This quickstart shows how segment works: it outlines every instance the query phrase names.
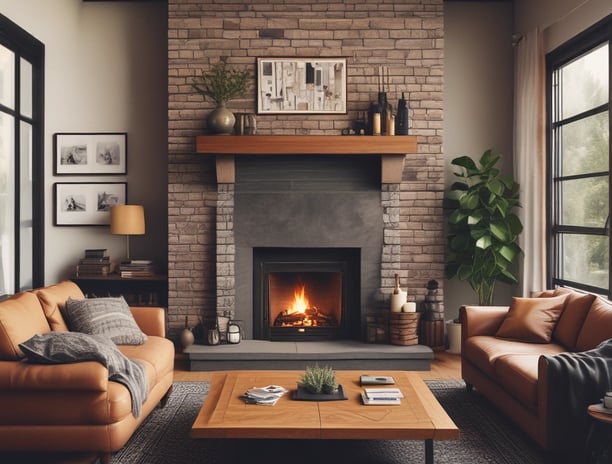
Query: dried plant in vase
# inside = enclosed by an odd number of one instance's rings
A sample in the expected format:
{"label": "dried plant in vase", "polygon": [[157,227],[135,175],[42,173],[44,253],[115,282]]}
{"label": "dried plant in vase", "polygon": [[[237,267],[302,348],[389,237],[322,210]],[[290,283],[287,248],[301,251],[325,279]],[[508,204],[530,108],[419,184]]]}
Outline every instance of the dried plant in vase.
{"label": "dried plant in vase", "polygon": [[207,71],[203,71],[200,76],[193,79],[192,85],[195,90],[204,97],[212,99],[218,106],[207,117],[208,126],[214,133],[231,133],[235,122],[235,118],[232,112],[225,106],[228,101],[245,96],[249,88],[252,77],[249,69],[241,70],[232,68],[227,62],[227,57],[221,57],[219,61],[215,64]]}
{"label": "dried plant in vase", "polygon": [[305,372],[298,383],[298,386],[303,388],[310,393],[317,394],[332,394],[338,391],[338,385],[336,381],[336,377],[334,372],[330,366],[321,367],[317,365],[307,367]]}

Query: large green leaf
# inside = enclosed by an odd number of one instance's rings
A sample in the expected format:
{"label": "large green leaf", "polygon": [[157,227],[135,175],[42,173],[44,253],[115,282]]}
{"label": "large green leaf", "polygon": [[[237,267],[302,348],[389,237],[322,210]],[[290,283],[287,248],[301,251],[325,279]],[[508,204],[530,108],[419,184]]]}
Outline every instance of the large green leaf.
{"label": "large green leaf", "polygon": [[491,236],[489,235],[483,235],[483,236],[479,238],[476,242],[475,246],[481,249],[485,249],[489,248],[492,244]]}
{"label": "large green leaf", "polygon": [[490,230],[493,236],[499,240],[499,241],[504,242],[508,241],[510,237],[507,226],[505,222],[497,221],[490,224]]}

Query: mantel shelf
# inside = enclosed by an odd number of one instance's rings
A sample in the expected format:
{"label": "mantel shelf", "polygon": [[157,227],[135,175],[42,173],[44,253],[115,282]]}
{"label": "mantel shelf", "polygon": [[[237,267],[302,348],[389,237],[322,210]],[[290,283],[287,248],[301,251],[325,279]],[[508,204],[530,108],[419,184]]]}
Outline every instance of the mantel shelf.
{"label": "mantel shelf", "polygon": [[217,182],[222,183],[235,183],[235,155],[245,156],[298,155],[376,155],[381,156],[381,179],[383,183],[401,183],[404,159],[407,154],[417,153],[417,142],[415,136],[341,136],[319,135],[260,135],[244,136],[222,135],[205,135],[196,137],[196,153],[203,155],[216,155],[216,162]]}
{"label": "mantel shelf", "polygon": [[260,135],[244,136],[222,135],[206,135],[196,137],[196,153],[201,154],[267,155],[312,155],[316,154],[333,155],[406,155],[417,151],[416,136],[341,136],[319,135]]}

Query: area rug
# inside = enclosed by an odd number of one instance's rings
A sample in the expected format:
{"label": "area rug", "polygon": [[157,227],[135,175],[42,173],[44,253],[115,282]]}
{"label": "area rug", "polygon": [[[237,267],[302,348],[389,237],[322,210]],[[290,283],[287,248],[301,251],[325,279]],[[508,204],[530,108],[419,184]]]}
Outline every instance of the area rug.
{"label": "area rug", "polygon": [[[208,382],[176,382],[169,401],[165,408],[155,410],[132,437],[125,447],[112,457],[112,464],[243,464],[251,463],[330,464],[403,464],[424,462],[424,445],[422,441],[330,440],[250,440],[240,439],[196,440],[189,437],[190,428],[208,392]],[[434,441],[434,461],[439,464],[463,463],[476,464],[540,464],[546,462],[545,458],[534,444],[520,430],[516,428],[485,399],[476,392],[467,393],[463,381],[426,381],[429,387],[461,431],[460,440]]]}

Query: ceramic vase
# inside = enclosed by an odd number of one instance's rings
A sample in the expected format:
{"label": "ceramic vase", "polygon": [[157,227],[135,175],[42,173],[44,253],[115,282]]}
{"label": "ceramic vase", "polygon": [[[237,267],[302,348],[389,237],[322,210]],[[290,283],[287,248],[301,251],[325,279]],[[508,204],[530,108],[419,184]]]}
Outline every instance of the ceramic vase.
{"label": "ceramic vase", "polygon": [[185,348],[193,344],[195,340],[194,334],[193,333],[188,327],[188,320],[186,316],[185,318],[185,327],[182,331],[180,337],[180,341],[183,348]]}
{"label": "ceramic vase", "polygon": [[207,126],[210,133],[217,134],[231,134],[233,131],[235,123],[235,116],[230,110],[226,108],[225,104],[221,103],[211,112],[207,115]]}

